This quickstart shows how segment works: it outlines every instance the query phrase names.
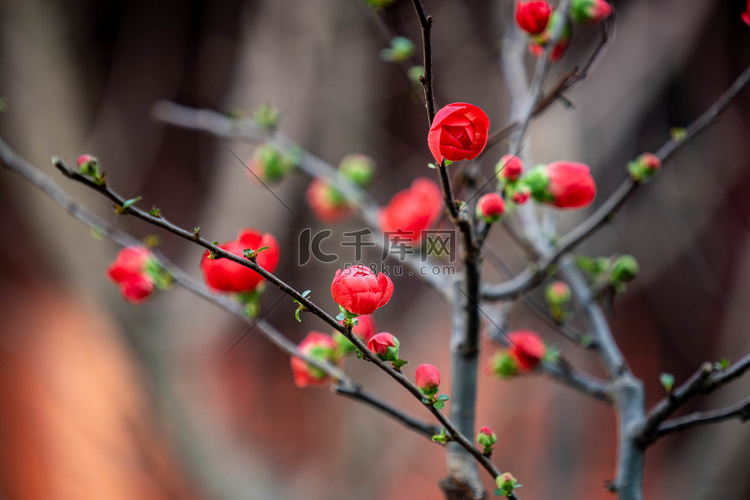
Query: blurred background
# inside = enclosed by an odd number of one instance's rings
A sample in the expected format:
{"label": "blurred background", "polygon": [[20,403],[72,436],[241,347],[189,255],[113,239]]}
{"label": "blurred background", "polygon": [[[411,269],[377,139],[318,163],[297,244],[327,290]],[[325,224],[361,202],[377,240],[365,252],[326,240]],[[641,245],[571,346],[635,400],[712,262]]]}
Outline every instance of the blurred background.
{"label": "blurred background", "polygon": [[[248,327],[177,287],[138,307],[125,303],[104,272],[118,250],[112,242],[94,240],[89,231],[19,177],[0,171],[0,498],[24,499],[440,499],[437,481],[447,473],[442,449],[371,410],[323,389],[295,389],[287,358],[253,331],[225,356]],[[250,159],[255,145],[163,125],[152,119],[151,110],[157,100],[248,114],[265,102],[283,111],[281,130],[332,165],[353,151],[375,157],[379,170],[370,192],[382,204],[418,176],[431,177],[423,104],[395,66],[379,59],[387,31],[420,40],[411,3],[403,0],[377,15],[360,1],[0,0],[0,96],[7,99],[0,117],[0,137],[98,214],[140,238],[156,233],[152,227],[113,214],[109,202],[57,175],[49,161],[54,154],[71,165],[81,153],[97,155],[113,188],[127,197],[143,196],[142,207],[157,205],[167,218],[212,240],[229,241],[244,226],[272,232],[281,244],[279,276],[333,313],[328,284],[340,263],[298,265],[298,235],[304,228],[323,229],[304,203],[307,178],[298,173],[271,188],[295,213],[290,215],[264,188],[251,182],[238,158]],[[714,127],[681,151],[656,180],[636,194],[616,220],[580,248],[588,255],[634,254],[642,272],[610,311],[612,329],[636,375],[645,380],[650,406],[663,395],[658,373],[669,372],[682,382],[704,361],[736,360],[749,351],[750,257],[748,229],[750,222],[750,94],[745,92]],[[616,0],[615,35],[588,78],[568,95],[573,108],[557,103],[531,125],[524,148],[532,162],[579,161],[591,165],[600,193],[589,211],[559,213],[558,228],[567,231],[604,200],[626,176],[625,164],[643,151],[654,151],[667,141],[672,127],[686,126],[709,106],[750,62],[750,28],[740,21],[744,1],[703,2]],[[603,485],[615,475],[615,420],[613,410],[539,375],[504,382],[481,374],[477,426],[490,425],[499,435],[494,462],[520,479],[524,499],[613,498]],[[425,1],[432,16],[437,105],[464,100],[485,109],[495,131],[507,122],[511,106],[498,55],[513,7],[512,0]],[[750,498],[750,428],[734,421],[663,438],[647,455],[646,498]],[[450,389],[447,307],[414,277],[395,277],[396,299],[375,314],[379,329],[399,336],[410,377],[418,364],[428,362],[442,368],[445,393]],[[520,303],[510,313],[511,327],[535,329],[583,371],[602,376],[598,360],[569,343]],[[295,323],[292,302],[270,288],[262,302],[268,319],[295,342],[324,325],[310,315]],[[371,367],[350,358],[345,368],[352,376],[412,414],[427,418],[420,405]],[[553,66],[549,81],[585,61],[600,37],[597,28],[577,28],[567,55]],[[162,250],[197,278],[201,249],[161,232]],[[750,379],[694,401],[685,411],[722,407],[750,394]],[[524,268],[523,254],[498,227],[488,243],[513,272]],[[336,226],[325,248],[352,262],[336,238],[363,225],[353,219]],[[487,176],[508,145],[502,143],[482,155],[479,165]],[[487,259],[486,279],[505,280],[502,267]],[[487,339],[483,359],[495,348]]]}

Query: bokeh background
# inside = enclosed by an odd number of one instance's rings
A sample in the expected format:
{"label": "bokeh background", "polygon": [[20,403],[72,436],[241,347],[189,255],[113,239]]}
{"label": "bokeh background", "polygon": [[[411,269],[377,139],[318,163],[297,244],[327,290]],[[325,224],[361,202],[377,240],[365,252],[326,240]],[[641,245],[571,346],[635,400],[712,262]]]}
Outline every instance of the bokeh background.
{"label": "bokeh background", "polygon": [[[442,449],[368,409],[322,389],[295,389],[286,357],[253,332],[224,356],[248,327],[178,288],[139,306],[124,303],[103,272],[118,250],[114,244],[92,238],[90,232],[14,174],[2,170],[0,184],[0,499],[428,499],[441,498],[437,482],[446,472]],[[230,240],[242,226],[271,231],[281,243],[280,277],[335,312],[327,289],[338,263],[297,265],[298,235],[303,228],[323,229],[304,203],[307,178],[296,174],[272,188],[295,212],[289,215],[263,188],[249,181],[239,158],[251,158],[255,145],[166,126],[151,119],[152,105],[161,99],[228,112],[273,103],[284,112],[281,130],[332,165],[352,151],[373,156],[380,166],[371,192],[382,204],[418,176],[435,177],[427,167],[426,122],[421,102],[395,67],[379,59],[384,29],[418,40],[420,34],[410,2],[400,0],[377,21],[360,1],[1,0],[0,5],[0,95],[8,98],[0,119],[0,136],[22,155],[52,175],[51,155],[72,164],[82,152],[99,156],[111,185],[127,196],[141,196],[173,221],[218,241]],[[750,350],[749,321],[750,95],[742,94],[717,124],[673,158],[659,178],[635,195],[615,221],[581,247],[587,255],[635,254],[642,273],[609,312],[614,333],[636,374],[645,380],[651,405],[663,395],[657,376],[664,371],[683,381],[705,360],[737,359]],[[586,81],[567,95],[573,108],[557,104],[531,125],[524,153],[537,164],[563,159],[590,163],[599,188],[597,206],[625,177],[625,163],[642,152],[655,150],[669,138],[670,127],[685,126],[711,104],[750,62],[750,28],[739,20],[745,2],[616,1],[616,34]],[[603,484],[615,476],[615,418],[611,409],[540,376],[503,382],[482,374],[477,424],[491,426],[499,435],[495,463],[519,477],[524,499],[612,499]],[[511,104],[498,58],[513,6],[512,0],[426,0],[426,8],[434,17],[435,86],[440,104],[465,100],[486,109],[495,130],[507,121]],[[647,455],[647,499],[750,498],[750,428],[735,421],[662,439]],[[396,333],[411,367],[427,361],[443,369],[445,390],[450,388],[448,318],[444,304],[414,277],[395,277],[396,299],[375,314],[380,330]],[[535,328],[584,371],[602,376],[597,360],[571,345],[521,303],[509,315],[512,327]],[[371,367],[349,359],[347,372],[410,413],[425,416],[419,404]],[[141,238],[155,233],[151,227],[113,215],[109,203],[57,176],[64,188],[104,217]],[[309,316],[294,323],[292,302],[284,298],[266,317],[295,342],[324,325]],[[585,60],[600,36],[596,28],[578,28],[567,56],[554,66],[549,80]],[[162,250],[197,277],[201,249],[162,233]],[[740,381],[690,405],[687,410],[717,408],[750,394],[750,381]],[[490,243],[498,257],[515,272],[523,268],[523,255],[502,230],[494,230]],[[481,156],[480,167],[488,175],[508,144],[501,144]],[[587,214],[561,212],[558,225],[564,232]],[[484,266],[487,280],[504,279],[495,257]],[[336,236],[363,226],[355,219],[333,228]],[[263,303],[267,310],[279,300],[281,293],[269,288]],[[352,259],[333,237],[325,248]],[[495,348],[485,340],[484,358]]]}

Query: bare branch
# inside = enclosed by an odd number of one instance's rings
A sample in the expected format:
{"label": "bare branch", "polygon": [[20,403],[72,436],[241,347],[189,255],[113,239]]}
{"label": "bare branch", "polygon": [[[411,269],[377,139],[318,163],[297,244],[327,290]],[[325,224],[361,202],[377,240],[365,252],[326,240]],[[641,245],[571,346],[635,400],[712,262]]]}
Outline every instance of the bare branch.
{"label": "bare branch", "polygon": [[747,422],[750,418],[750,397],[735,405],[717,410],[702,412],[697,412],[681,417],[668,420],[659,426],[656,436],[657,439],[663,436],[699,426],[707,425],[720,422],[731,419],[738,419],[743,423]]}

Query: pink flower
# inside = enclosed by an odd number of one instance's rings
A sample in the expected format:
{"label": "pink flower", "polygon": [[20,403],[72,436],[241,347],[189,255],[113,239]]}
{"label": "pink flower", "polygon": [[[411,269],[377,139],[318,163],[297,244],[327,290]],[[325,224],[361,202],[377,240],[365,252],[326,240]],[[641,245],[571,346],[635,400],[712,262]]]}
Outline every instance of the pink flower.
{"label": "pink flower", "polygon": [[399,349],[400,343],[396,337],[387,332],[382,332],[372,336],[368,343],[368,349],[375,354],[381,359],[385,361],[394,361],[398,359]]}
{"label": "pink flower", "polygon": [[337,190],[319,178],[315,178],[311,182],[306,193],[306,199],[310,207],[317,218],[323,222],[330,223],[339,222],[346,219],[351,215],[352,211],[351,207],[347,204],[342,194]]}
{"label": "pink flower", "polygon": [[[253,270],[224,258],[214,259],[209,258],[210,253],[206,251],[203,256],[200,265],[206,284],[215,291],[230,292],[246,292],[254,290],[263,280],[262,276]],[[258,250],[264,247],[269,247],[257,254],[256,263],[269,272],[274,271],[279,261],[279,249],[278,244],[273,236],[267,233],[263,233],[251,228],[239,231],[237,240],[229,241],[217,246],[244,259],[243,251],[247,249]]]}
{"label": "pink flower", "polygon": [[424,395],[433,395],[438,391],[440,383],[440,375],[438,369],[434,366],[430,364],[420,364],[416,370],[416,385]]}
{"label": "pink flower", "polygon": [[517,155],[504,155],[498,162],[495,167],[496,174],[499,180],[503,180],[511,182],[514,182],[520,178],[523,172],[523,162]]}
{"label": "pink flower", "polygon": [[[299,352],[304,355],[320,361],[336,362],[335,351],[336,345],[331,336],[312,330],[298,346]],[[294,356],[290,358],[290,364],[293,374],[295,386],[301,388],[308,386],[323,386],[330,382],[330,377],[323,371],[309,364],[300,358]]]}
{"label": "pink flower", "polygon": [[442,163],[446,159],[452,161],[470,160],[476,158],[484,148],[488,139],[489,120],[486,114],[479,107],[466,103],[453,103],[445,106],[438,111],[435,116],[428,134],[428,142],[429,148],[438,164]]}
{"label": "pink flower", "polygon": [[549,18],[551,14],[551,6],[544,1],[530,0],[532,1],[516,1],[516,21],[519,26],[530,35],[537,35],[543,32],[547,26]]}
{"label": "pink flower", "polygon": [[396,193],[388,204],[379,211],[378,219],[381,230],[393,238],[403,242],[421,243],[422,234],[425,230],[430,229],[439,216],[443,209],[443,203],[441,191],[435,182],[426,178],[417,178],[412,183],[410,188]]}
{"label": "pink flower", "polygon": [[546,353],[546,347],[543,341],[535,332],[529,331],[516,331],[508,334],[508,339],[510,346],[508,353],[512,360],[514,361],[519,372],[527,372],[532,370],[538,366],[544,358]]}
{"label": "pink flower", "polygon": [[505,203],[502,197],[496,193],[489,193],[480,197],[477,203],[476,210],[477,217],[481,218],[488,222],[495,222],[501,219],[505,212]]}
{"label": "pink flower", "polygon": [[119,285],[122,296],[127,301],[136,304],[143,303],[154,291],[156,286],[153,280],[146,270],[146,265],[152,257],[151,251],[141,246],[125,247],[118,252],[116,259],[109,267],[107,271],[108,277]]}
{"label": "pink flower", "polygon": [[378,308],[386,304],[390,299],[394,290],[393,282],[385,275],[381,273],[375,274],[369,267],[362,265],[355,265],[345,269],[337,271],[331,286],[331,291],[334,301],[350,313],[357,315],[370,315]]}

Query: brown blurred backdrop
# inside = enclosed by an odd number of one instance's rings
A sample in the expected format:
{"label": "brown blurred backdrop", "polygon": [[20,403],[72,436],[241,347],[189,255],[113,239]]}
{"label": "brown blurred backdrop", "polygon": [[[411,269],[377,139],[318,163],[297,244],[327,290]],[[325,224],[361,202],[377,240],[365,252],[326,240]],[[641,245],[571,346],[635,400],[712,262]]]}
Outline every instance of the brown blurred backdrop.
{"label": "brown blurred backdrop", "polygon": [[[15,499],[431,499],[441,497],[436,482],[446,471],[441,449],[372,411],[320,389],[294,389],[287,359],[258,335],[248,335],[228,356],[221,356],[248,328],[180,289],[163,293],[142,307],[124,303],[103,272],[118,250],[112,243],[94,240],[86,229],[17,177],[3,170],[0,181],[0,498]],[[421,101],[408,91],[400,72],[377,57],[385,43],[366,8],[359,1],[0,0],[0,96],[7,97],[7,109],[0,114],[0,135],[22,155],[54,176],[49,157],[56,155],[71,165],[82,152],[99,156],[111,185],[127,196],[142,196],[180,226],[200,226],[205,237],[225,242],[247,226],[273,232],[282,245],[280,277],[335,312],[327,287],[338,263],[297,265],[297,236],[304,227],[322,228],[303,203],[307,179],[296,174],[273,189],[295,212],[291,216],[263,188],[251,183],[233,154],[250,159],[254,145],[163,126],[150,118],[151,105],[161,99],[223,111],[246,110],[271,101],[284,111],[283,131],[332,165],[351,152],[370,154],[380,167],[371,192],[382,203],[417,176],[427,176],[426,123]],[[743,93],[719,123],[675,157],[661,176],[631,200],[614,224],[597,233],[581,250],[594,256],[629,252],[639,259],[642,273],[612,310],[612,328],[636,374],[646,381],[650,405],[662,395],[657,375],[665,370],[683,381],[705,360],[736,359],[748,352],[750,173],[750,95]],[[750,64],[750,29],[738,18],[745,2],[617,1],[616,35],[588,79],[568,95],[574,109],[557,104],[531,126],[526,151],[538,164],[563,159],[591,164],[602,200],[625,178],[625,162],[666,142],[671,127],[688,125]],[[507,382],[481,376],[478,424],[491,426],[499,436],[495,462],[521,479],[523,499],[611,499],[603,484],[614,476],[614,412],[540,376]],[[469,101],[485,109],[496,129],[506,122],[511,104],[498,61],[498,46],[512,0],[425,1],[434,18],[435,83],[440,102]],[[749,498],[750,428],[732,422],[663,439],[648,453],[647,499]],[[380,330],[396,333],[411,367],[429,361],[448,373],[448,318],[438,298],[413,278],[397,276],[395,301],[375,315]],[[510,315],[513,327],[536,328],[582,369],[601,376],[596,359],[580,353],[519,304]],[[424,415],[418,404],[370,367],[348,360],[351,375],[413,414]],[[292,302],[284,297],[266,317],[295,341],[322,325],[310,316],[294,323]],[[105,217],[142,238],[153,229],[113,215],[109,204],[83,188],[59,179],[64,188]],[[596,29],[579,28],[568,54],[553,67],[551,79],[585,60],[599,36]],[[383,16],[391,30],[418,41],[417,24],[410,3],[402,0]],[[163,251],[198,277],[199,248],[162,233]],[[750,381],[742,381],[694,404],[688,410],[718,407],[750,394]],[[522,256],[502,230],[495,230],[490,243],[514,271],[523,268]],[[504,151],[502,144],[482,156],[486,175]],[[572,227],[585,213],[561,213],[560,230]],[[267,310],[280,299],[280,292],[269,289],[263,303]],[[362,226],[355,220],[334,228],[336,235]],[[496,281],[502,274],[488,263],[486,277]],[[332,239],[328,251],[341,250]]]}

